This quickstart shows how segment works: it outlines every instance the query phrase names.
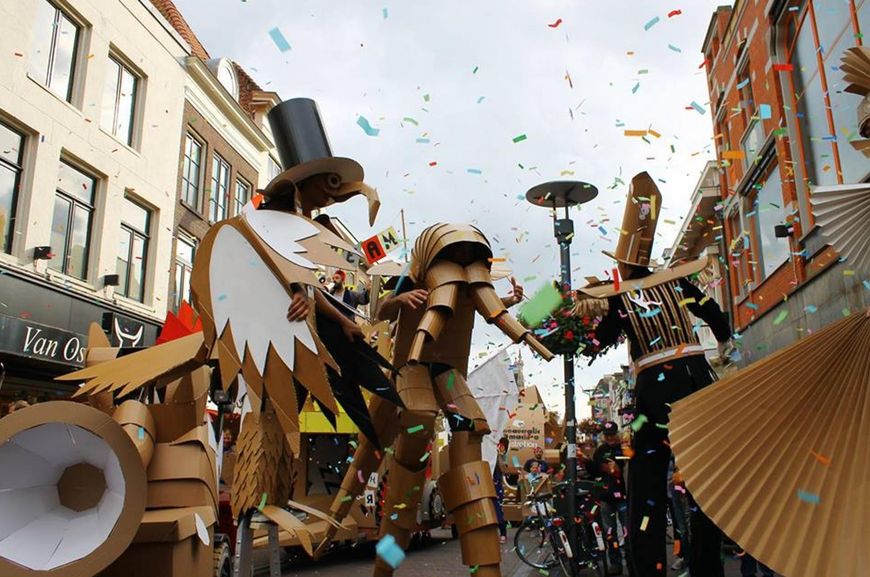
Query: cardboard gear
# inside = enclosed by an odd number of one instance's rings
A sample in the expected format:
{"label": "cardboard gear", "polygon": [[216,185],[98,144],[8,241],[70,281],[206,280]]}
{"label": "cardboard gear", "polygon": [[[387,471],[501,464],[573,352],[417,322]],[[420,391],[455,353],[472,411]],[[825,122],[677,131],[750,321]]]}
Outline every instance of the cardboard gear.
{"label": "cardboard gear", "polygon": [[645,289],[663,284],[680,278],[684,278],[703,270],[709,265],[709,257],[705,256],[700,258],[674,266],[674,267],[654,272],[640,279],[624,280],[619,283],[619,290],[616,290],[616,286],[610,282],[598,283],[578,289],[581,293],[597,299],[601,299],[622,294],[628,292]]}
{"label": "cardboard gear", "polygon": [[[0,575],[11,577],[42,575],[49,577],[77,577],[97,574],[121,555],[134,538],[145,510],[145,471],[137,450],[121,426],[104,413],[87,405],[65,401],[52,401],[17,411],[0,420],[0,524]],[[66,503],[84,507],[94,502],[93,483],[105,482],[103,490],[96,500],[97,506],[75,512],[62,506]]]}
{"label": "cardboard gear", "polygon": [[621,263],[642,267],[649,267],[656,228],[662,205],[662,196],[651,176],[646,171],[633,176],[627,196],[620,233],[615,252],[601,251],[606,255]]}
{"label": "cardboard gear", "polygon": [[669,439],[686,486],[705,513],[747,552],[779,574],[800,577],[865,575],[870,505],[870,454],[865,443],[870,436],[870,404],[867,399],[870,364],[870,318],[864,309],[838,321],[675,403],[670,416]]}

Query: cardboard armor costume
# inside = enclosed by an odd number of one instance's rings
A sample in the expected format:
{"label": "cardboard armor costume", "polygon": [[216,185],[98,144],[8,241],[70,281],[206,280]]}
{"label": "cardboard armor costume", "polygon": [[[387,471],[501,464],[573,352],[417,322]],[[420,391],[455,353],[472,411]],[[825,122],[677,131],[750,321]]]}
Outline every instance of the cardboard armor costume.
{"label": "cardboard armor costume", "polygon": [[[362,432],[378,447],[359,386],[365,386],[399,406],[401,402],[380,368],[390,365],[361,341],[350,342],[330,318],[330,305],[318,302],[304,321],[287,322],[286,315],[295,293],[318,291],[318,266],[350,268],[341,251],[356,253],[355,248],[303,213],[360,194],[368,198],[370,219],[375,216],[379,204],[375,191],[362,182],[363,170],[354,160],[332,157],[314,101],[296,98],[276,106],[268,115],[285,169],[266,189],[267,202],[250,201],[239,215],[215,224],[203,239],[194,264],[191,288],[202,329],[116,359],[117,350],[93,347],[92,354],[104,361],[60,378],[84,383],[75,396],[86,396],[105,412],[114,412],[119,421],[101,417],[94,427],[121,437],[119,453],[141,454],[139,466],[148,470],[148,487],[123,494],[147,496],[149,510],[142,515],[140,502],[119,508],[118,520],[106,530],[111,548],[103,544],[46,574],[75,577],[92,575],[119,558],[132,538],[147,544],[148,555],[165,554],[170,568],[138,564],[135,575],[207,575],[211,570],[211,548],[207,572],[196,555],[178,559],[173,544],[153,546],[156,541],[176,542],[197,535],[205,546],[215,521],[217,470],[204,419],[206,396],[212,381],[225,390],[240,388],[252,411],[243,419],[231,498],[234,515],[247,527],[255,510],[311,547],[304,524],[286,511],[292,485],[291,455],[299,446],[299,410],[309,392],[333,422],[339,398]],[[114,468],[106,479],[115,504],[124,488],[146,480],[141,470],[129,473],[131,480],[122,485]],[[132,392],[151,399],[153,390],[167,388],[162,403],[113,406]],[[99,485],[99,476],[89,469],[63,478],[75,480],[74,491],[92,493],[87,484]],[[22,414],[1,429],[13,441],[33,426]],[[14,567],[17,575],[34,575],[35,570],[15,561],[0,544],[0,567]],[[37,424],[64,429],[62,410],[55,410]],[[0,486],[16,487],[31,481],[9,476],[10,466],[3,469]],[[8,517],[0,532],[0,540],[17,535],[13,517]],[[0,459],[15,456],[16,442],[0,445]],[[333,523],[332,518],[296,503],[295,507]],[[51,551],[35,555],[37,566],[44,567]],[[43,473],[53,483],[62,472],[62,468]],[[152,506],[159,509],[147,523]]]}
{"label": "cardboard armor costume", "polygon": [[[449,448],[450,468],[438,481],[447,510],[452,513],[460,534],[463,564],[478,567],[475,574],[486,577],[499,575],[500,552],[493,499],[495,495],[491,470],[480,454],[482,438],[491,431],[465,380],[475,312],[499,328],[515,342],[525,342],[548,361],[554,356],[529,331],[510,315],[493,288],[490,267],[492,252],[486,237],[471,225],[439,224],[426,229],[415,244],[408,278],[398,280],[397,292],[404,282],[430,292],[425,306],[400,311],[396,331],[393,364],[397,368],[396,387],[405,407],[396,414],[396,408],[381,398],[373,398],[369,408],[380,439],[386,444],[394,439],[387,466],[387,497],[379,533],[392,535],[403,549],[408,546],[411,528],[416,525],[417,506],[426,472],[427,451],[433,438],[436,415],[442,410],[449,421],[452,433]],[[331,517],[341,522],[364,489],[369,473],[378,469],[382,455],[366,438],[361,440],[330,510]],[[374,569],[377,576],[392,575],[393,569],[379,558]],[[325,551],[335,530],[328,532],[316,554]]]}

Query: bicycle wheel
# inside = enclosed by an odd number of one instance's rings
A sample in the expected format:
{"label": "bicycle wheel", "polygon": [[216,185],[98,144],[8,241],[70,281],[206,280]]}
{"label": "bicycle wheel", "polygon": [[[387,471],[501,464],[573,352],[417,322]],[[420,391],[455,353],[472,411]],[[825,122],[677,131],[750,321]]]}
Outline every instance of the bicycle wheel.
{"label": "bicycle wheel", "polygon": [[551,569],[559,563],[558,559],[546,530],[540,523],[524,521],[522,525],[518,528],[514,538],[515,549],[516,553],[522,562],[536,569]]}

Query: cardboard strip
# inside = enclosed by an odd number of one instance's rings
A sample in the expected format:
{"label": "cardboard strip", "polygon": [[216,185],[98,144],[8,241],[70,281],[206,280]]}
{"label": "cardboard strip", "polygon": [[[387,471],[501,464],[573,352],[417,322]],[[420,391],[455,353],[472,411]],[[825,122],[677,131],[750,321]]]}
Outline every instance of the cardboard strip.
{"label": "cardboard strip", "polygon": [[420,497],[413,491],[413,487],[420,487],[424,484],[426,472],[425,465],[416,470],[407,469],[392,456],[388,460],[388,482],[387,499],[384,507],[385,515],[390,517],[392,523],[398,527],[409,530],[417,526],[417,503]]}

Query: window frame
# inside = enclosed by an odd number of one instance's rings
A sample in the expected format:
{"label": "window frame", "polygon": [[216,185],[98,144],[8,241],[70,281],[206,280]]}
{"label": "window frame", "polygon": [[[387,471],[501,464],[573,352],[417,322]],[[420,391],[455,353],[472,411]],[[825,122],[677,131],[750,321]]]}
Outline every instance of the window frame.
{"label": "window frame", "polygon": [[14,174],[9,217],[9,227],[5,238],[0,239],[6,245],[4,249],[0,248],[0,253],[9,254],[13,254],[13,245],[15,237],[15,229],[17,222],[18,203],[20,198],[20,190],[24,169],[24,164],[25,148],[28,144],[28,135],[6,122],[0,117],[0,126],[13,133],[19,136],[20,140],[17,163],[18,164],[14,164],[4,157],[0,155],[0,167],[7,169]]}
{"label": "window frame", "polygon": [[[117,51],[113,50],[108,53],[108,60],[118,66],[118,73],[114,101],[111,129],[107,129],[103,124],[103,118],[100,119],[100,128],[105,132],[111,135],[116,139],[131,148],[137,149],[139,129],[138,115],[140,95],[142,91],[141,85],[144,81],[144,75],[131,65]],[[134,79],[134,84],[129,123],[129,138],[125,141],[118,133],[118,122],[123,80],[125,71]],[[109,78],[107,73],[105,81]]]}
{"label": "window frame", "polygon": [[[193,235],[185,231],[180,229],[176,239],[174,258],[175,271],[173,276],[174,294],[172,300],[172,306],[176,313],[179,309],[182,301],[187,300],[180,295],[180,286],[178,281],[179,275],[179,267],[181,270],[182,278],[187,277],[188,279],[187,286],[190,287],[190,279],[192,272],[193,265],[199,245],[198,239]],[[190,264],[179,260],[178,244],[182,242],[192,247],[192,256]]]}
{"label": "window frame", "polygon": [[[212,166],[211,177],[212,189],[209,198],[208,217],[210,222],[215,223],[227,218],[229,209],[231,176],[232,166],[221,155],[216,152],[212,154]],[[219,179],[221,174],[225,175],[225,181],[221,190]],[[221,191],[222,204],[218,202],[218,192]],[[215,169],[219,169],[216,174]]]}
{"label": "window frame", "polygon": [[758,168],[747,181],[744,193],[744,201],[749,210],[744,216],[744,225],[750,234],[753,257],[754,264],[751,268],[754,286],[759,286],[776,274],[781,267],[792,260],[792,250],[790,238],[784,239],[788,247],[785,260],[779,263],[768,273],[766,269],[764,250],[762,239],[760,214],[762,209],[758,201],[758,197],[764,187],[756,188],[758,183],[766,183],[772,178],[778,179],[780,183],[780,209],[783,214],[782,224],[787,223],[786,208],[787,203],[783,195],[782,179],[780,164],[781,160],[775,152],[775,148],[771,147],[761,156]]}
{"label": "window frame", "polygon": [[[238,215],[242,213],[244,206],[249,202],[253,195],[253,188],[250,182],[246,179],[239,175],[237,175],[235,181],[234,208],[235,208],[234,215]],[[247,190],[247,197],[241,201],[240,197],[240,184]]]}
{"label": "window frame", "polygon": [[[28,62],[27,71],[28,76],[58,98],[74,106],[74,97],[76,93],[82,36],[87,25],[65,6],[60,5],[53,0],[39,0],[54,9],[55,13],[52,24],[52,31],[46,68],[39,75]],[[61,26],[60,16],[64,17],[76,30],[74,42],[71,53],[69,72],[70,81],[64,96],[50,86],[55,62],[58,37]]]}
{"label": "window frame", "polygon": [[[70,203],[71,207],[67,220],[67,231],[61,257],[61,264],[59,268],[53,267],[49,264],[49,268],[64,275],[84,281],[88,280],[90,276],[89,271],[91,260],[92,233],[94,229],[94,218],[96,214],[96,198],[100,180],[97,176],[76,164],[62,157],[59,162],[91,179],[93,183],[93,198],[90,204],[61,189],[56,184],[54,198],[60,197]],[[87,211],[89,215],[87,230],[85,236],[87,242],[84,252],[84,261],[82,267],[83,276],[79,277],[69,272],[69,260],[67,256],[70,249],[72,226],[76,208],[81,208]],[[56,251],[58,247],[52,247],[52,251]],[[52,226],[55,224],[52,217]]]}
{"label": "window frame", "polygon": [[[146,222],[144,231],[140,230],[133,225],[124,222],[122,210],[121,229],[123,233],[129,234],[130,239],[127,260],[126,287],[117,289],[116,292],[129,299],[144,303],[146,294],[146,285],[148,278],[148,273],[149,255],[153,212],[151,208],[132,196],[125,194],[124,200],[144,210],[146,214]],[[130,271],[133,261],[133,254],[134,240],[139,237],[143,242],[144,246],[143,255],[141,265],[142,272],[141,277],[141,296],[132,296],[129,294],[130,280],[131,276]]]}
{"label": "window frame", "polygon": [[[202,205],[201,192],[203,188],[204,176],[203,166],[207,158],[207,145],[205,140],[199,137],[192,129],[188,128],[185,133],[184,148],[182,156],[181,193],[180,198],[181,202],[192,209],[199,214],[202,210],[201,205]],[[188,146],[189,142],[195,142],[199,147],[199,162],[197,165],[197,171],[195,187],[195,201],[191,203],[186,194],[192,184],[187,177],[188,170],[188,162],[192,162],[188,156],[189,148]]]}

